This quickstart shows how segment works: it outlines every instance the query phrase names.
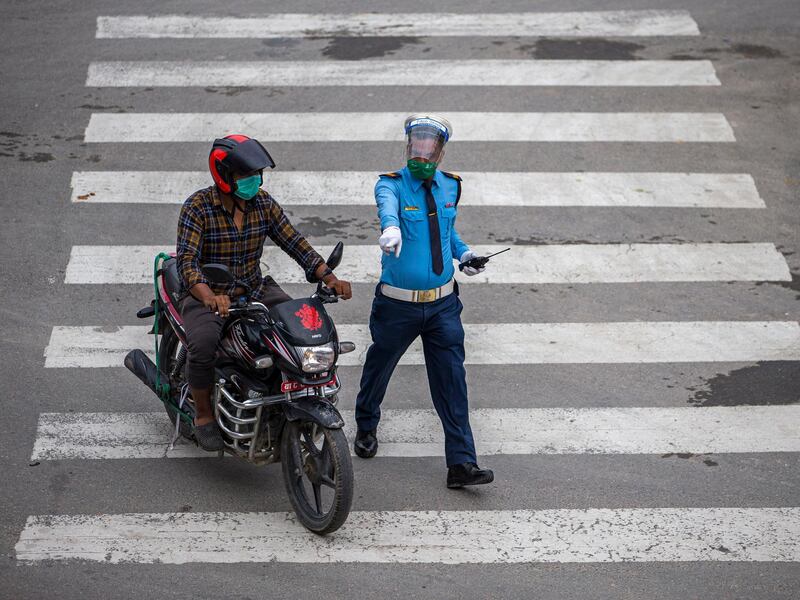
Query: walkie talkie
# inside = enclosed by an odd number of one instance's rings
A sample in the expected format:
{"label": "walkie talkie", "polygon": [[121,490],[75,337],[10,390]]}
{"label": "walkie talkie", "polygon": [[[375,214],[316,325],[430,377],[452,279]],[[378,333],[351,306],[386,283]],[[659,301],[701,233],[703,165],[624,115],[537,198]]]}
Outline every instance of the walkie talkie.
{"label": "walkie talkie", "polygon": [[471,267],[475,269],[481,269],[488,263],[490,258],[510,250],[510,248],[507,248],[492,254],[486,256],[476,257],[464,262],[459,264],[459,270],[463,272],[465,267]]}

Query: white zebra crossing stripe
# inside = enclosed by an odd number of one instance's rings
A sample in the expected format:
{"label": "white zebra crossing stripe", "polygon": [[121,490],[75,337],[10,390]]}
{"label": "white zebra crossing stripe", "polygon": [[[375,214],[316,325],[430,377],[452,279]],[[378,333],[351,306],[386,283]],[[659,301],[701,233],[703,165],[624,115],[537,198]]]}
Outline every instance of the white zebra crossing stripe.
{"label": "white zebra crossing stripe", "polygon": [[[680,173],[541,172],[458,172],[465,181],[459,206],[506,206],[529,207],[562,206],[597,207],[662,207],[761,208],[766,207],[750,174]],[[208,171],[79,171],[72,174],[72,202],[180,204],[194,191],[212,185]],[[304,171],[271,171],[266,173],[264,187],[284,206],[346,205],[351,206],[375,206],[373,191],[378,172]]]}
{"label": "white zebra crossing stripe", "polygon": [[337,563],[550,563],[692,561],[757,562],[765,561],[800,562],[800,508],[609,508],[530,510],[351,512],[344,528],[324,538],[304,530],[290,513],[145,513],[102,515],[30,515],[15,547],[16,559],[23,562],[78,559],[110,563],[229,563],[252,562]]}
{"label": "white zebra crossing stripe", "polygon": [[[93,143],[118,142],[210,142],[220,135],[243,132],[264,142],[364,142],[401,141],[404,135],[402,125],[408,115],[410,112],[269,113],[92,113],[85,134],[85,141]],[[444,114],[454,125],[456,141],[535,142],[735,142],[734,133],[725,116],[719,113],[632,113],[551,112],[541,113],[519,112],[449,112]]]}
{"label": "white zebra crossing stripe", "polygon": [[437,37],[464,36],[547,36],[570,37],[615,36],[697,36],[701,33],[688,11],[632,10],[626,11],[488,13],[468,14],[446,13],[420,13],[388,14],[366,13],[336,14],[273,14],[263,17],[186,16],[180,15],[146,16],[98,16],[96,38],[257,38],[298,37],[433,36]]}
{"label": "white zebra crossing stripe", "polygon": [[569,60],[507,60],[477,59],[471,60],[292,61],[212,61],[96,62],[89,65],[86,85],[91,87],[236,86],[269,87],[314,86],[430,86],[432,82],[461,86],[716,86],[720,84],[710,60],[688,61],[657,60],[635,61]]}
{"label": "white zebra crossing stripe", "polygon": [[[687,407],[673,408],[537,408],[531,409],[497,408],[471,409],[470,420],[479,455],[552,454],[644,454],[689,453],[702,454],[784,452],[800,452],[800,405],[784,406]],[[166,451],[174,430],[163,411],[142,413],[44,413],[40,415],[31,460],[118,459],[153,459],[165,457],[207,457],[216,455],[187,444],[177,445],[170,453]],[[380,455],[384,457],[410,457],[443,456],[444,440],[440,421],[433,410],[383,409],[380,426]],[[347,437],[354,440],[355,424],[347,414]]]}
{"label": "white zebra crossing stripe", "polygon": [[[524,323],[466,324],[466,364],[649,363],[722,362],[746,362],[800,360],[800,323],[792,321],[719,321],[665,322]],[[153,338],[147,335],[150,326],[55,326],[45,352],[45,368],[86,368],[121,367],[125,353],[134,348],[153,349]],[[336,324],[340,339],[356,342],[357,351],[340,356],[341,366],[360,366],[371,341],[367,325]],[[401,365],[423,365],[424,361],[421,342],[416,340],[401,360]]]}
{"label": "white zebra crossing stripe", "polygon": [[[791,281],[791,273],[783,255],[771,243],[687,243],[683,244],[585,244],[513,246],[508,260],[498,259],[481,274],[469,278],[457,271],[457,279],[464,284],[488,283],[495,284],[529,283],[542,284],[696,281]],[[73,246],[64,280],[69,284],[152,284],[153,258],[161,251],[174,251],[174,247],[164,246]],[[341,264],[337,269],[337,276],[355,283],[371,283],[379,281],[381,270],[381,252],[377,244],[346,246]],[[269,246],[264,249],[262,268],[281,283],[306,283],[302,269],[280,248]],[[483,254],[498,252],[503,246],[475,246]],[[328,246],[318,246],[318,251],[326,257],[333,248]]]}

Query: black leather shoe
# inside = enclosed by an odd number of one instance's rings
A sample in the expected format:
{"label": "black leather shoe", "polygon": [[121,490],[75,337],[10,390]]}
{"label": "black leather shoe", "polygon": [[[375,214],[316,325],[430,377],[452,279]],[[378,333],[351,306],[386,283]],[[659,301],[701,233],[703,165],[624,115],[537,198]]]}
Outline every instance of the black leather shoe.
{"label": "black leather shoe", "polygon": [[216,422],[213,421],[203,425],[193,425],[193,431],[195,439],[202,449],[208,451],[219,451],[224,449],[225,445],[219,428]]}
{"label": "black leather shoe", "polygon": [[469,462],[451,466],[448,468],[447,487],[451,489],[456,489],[470,485],[478,485],[491,483],[494,479],[493,471],[486,469],[481,469],[474,463]]}
{"label": "black leather shoe", "polygon": [[378,448],[378,443],[375,429],[367,431],[358,430],[354,444],[354,450],[357,456],[366,459],[374,457],[376,455]]}

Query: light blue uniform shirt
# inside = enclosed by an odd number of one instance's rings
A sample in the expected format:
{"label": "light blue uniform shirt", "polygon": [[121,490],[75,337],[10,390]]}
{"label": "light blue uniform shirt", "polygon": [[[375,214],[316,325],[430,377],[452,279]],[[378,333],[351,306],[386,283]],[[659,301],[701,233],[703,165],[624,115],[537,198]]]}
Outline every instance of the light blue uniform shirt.
{"label": "light blue uniform shirt", "polygon": [[381,175],[375,187],[375,196],[382,230],[390,226],[400,227],[402,238],[402,247],[400,257],[383,254],[381,281],[395,287],[411,290],[425,290],[442,286],[454,277],[453,259],[458,260],[469,248],[460,238],[455,228],[457,204],[460,188],[460,179],[437,170],[433,178],[432,191],[437,207],[443,263],[443,271],[439,276],[433,272],[427,204],[422,181],[411,176],[406,167],[395,173]]}

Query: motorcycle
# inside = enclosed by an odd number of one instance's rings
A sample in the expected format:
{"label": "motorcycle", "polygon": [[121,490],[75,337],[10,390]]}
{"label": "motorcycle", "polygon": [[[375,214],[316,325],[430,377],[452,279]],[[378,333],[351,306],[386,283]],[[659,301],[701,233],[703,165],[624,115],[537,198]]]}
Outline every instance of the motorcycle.
{"label": "motorcycle", "polygon": [[[269,308],[249,298],[250,289],[234,279],[226,265],[210,264],[202,266],[203,273],[213,283],[238,285],[246,292],[232,303],[224,323],[215,366],[215,383],[212,396],[213,410],[224,440],[223,452],[260,466],[280,461],[286,490],[298,520],[312,532],[323,535],[337,530],[347,519],[353,499],[353,470],[342,418],[336,407],[340,387],[336,365],[339,355],[356,349],[352,342],[341,341],[324,305],[339,300],[335,293],[320,282],[311,297],[289,300]],[[152,333],[156,336],[156,364],[140,349],[133,350],[125,357],[125,366],[162,399],[169,421],[175,425],[176,435],[194,441],[192,427],[195,411],[184,371],[187,356],[186,335],[177,305],[182,289],[175,258],[161,253],[156,259],[154,273],[155,300],[137,312],[139,318],[155,317]],[[326,262],[332,270],[340,263],[344,245],[339,242]]]}

